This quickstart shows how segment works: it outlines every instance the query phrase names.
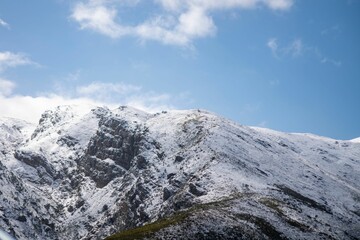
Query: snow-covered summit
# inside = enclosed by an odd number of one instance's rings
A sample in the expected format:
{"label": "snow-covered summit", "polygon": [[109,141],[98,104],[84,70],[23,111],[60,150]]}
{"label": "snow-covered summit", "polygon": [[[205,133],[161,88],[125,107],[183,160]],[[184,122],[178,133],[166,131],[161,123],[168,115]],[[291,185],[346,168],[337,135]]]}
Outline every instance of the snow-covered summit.
{"label": "snow-covered summit", "polygon": [[[197,209],[202,206],[208,206],[204,212],[194,211],[181,223],[159,230],[157,237],[171,236],[185,225],[196,230],[183,233],[183,238],[193,238],[196,231],[202,236],[211,230],[219,238],[244,235],[250,238],[271,238],[272,234],[292,239],[319,239],[323,238],[350,239],[356,235],[357,224],[360,220],[360,149],[357,141],[342,141],[312,135],[283,133],[267,129],[243,126],[203,110],[171,110],[153,114],[125,106],[114,109],[99,107],[83,113],[73,106],[62,106],[44,113],[37,126],[19,120],[0,118],[0,211],[0,227],[19,239],[97,239],[175,214],[179,211]],[[228,203],[211,209],[212,204],[224,201]],[[190,219],[197,219],[203,227],[198,226]],[[219,221],[226,225],[213,225]],[[263,228],[274,230],[271,234]],[[214,224],[206,220],[213,219]]]}

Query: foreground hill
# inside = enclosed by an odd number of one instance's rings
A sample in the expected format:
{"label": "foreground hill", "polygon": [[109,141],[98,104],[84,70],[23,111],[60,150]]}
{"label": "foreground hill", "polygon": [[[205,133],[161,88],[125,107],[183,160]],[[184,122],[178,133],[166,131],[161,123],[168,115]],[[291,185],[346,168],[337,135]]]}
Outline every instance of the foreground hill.
{"label": "foreground hill", "polygon": [[78,113],[76,107],[64,106],[44,113],[36,126],[20,120],[0,118],[0,227],[18,239],[131,239],[360,239],[360,144],[358,140],[342,141],[306,134],[288,134],[260,128],[245,127],[202,110],[174,111],[151,114],[128,107],[121,107],[117,109],[97,108],[84,115]]}

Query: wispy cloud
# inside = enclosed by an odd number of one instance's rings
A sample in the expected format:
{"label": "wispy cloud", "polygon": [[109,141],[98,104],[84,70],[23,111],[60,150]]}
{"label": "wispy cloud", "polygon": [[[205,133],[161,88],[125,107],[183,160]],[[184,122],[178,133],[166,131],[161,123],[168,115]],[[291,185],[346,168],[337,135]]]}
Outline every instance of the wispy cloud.
{"label": "wispy cloud", "polygon": [[77,81],[78,81],[81,75],[81,69],[77,69],[76,71],[72,72],[71,72],[66,76],[65,80],[68,81],[72,82]]}
{"label": "wispy cloud", "polygon": [[[30,60],[26,55],[22,54],[9,52],[8,51],[6,52],[0,52],[0,74],[2,74],[6,69],[15,67],[23,65],[38,65],[38,64]],[[4,78],[0,75],[0,100],[3,98],[6,98],[12,94],[14,89],[15,89],[16,85],[15,83],[9,80]],[[0,101],[0,106],[2,108],[8,108],[3,101]]]}
{"label": "wispy cloud", "polygon": [[168,109],[173,108],[172,102],[176,99],[169,94],[165,93],[156,93],[158,92],[144,90],[141,86],[131,84],[121,83],[112,83],[94,82],[87,85],[79,86],[75,87],[75,97],[80,98],[85,98],[92,99],[96,101],[113,105],[117,104],[128,105],[147,111],[151,112],[158,111],[164,109]]}
{"label": "wispy cloud", "polygon": [[113,38],[120,38],[124,36],[131,36],[138,37],[141,41],[154,40],[167,44],[185,46],[190,46],[194,39],[211,36],[215,34],[217,28],[212,17],[213,13],[218,11],[238,9],[255,9],[259,6],[263,5],[273,10],[286,10],[290,9],[295,0],[225,0],[221,1],[215,0],[152,0],[159,10],[153,17],[133,25],[129,25],[123,22],[127,20],[118,21],[118,9],[131,6],[135,8],[140,1],[91,0],[77,2],[72,9],[71,18],[80,25],[80,29],[88,29]]}
{"label": "wispy cloud", "polygon": [[325,57],[321,59],[321,63],[325,63],[323,64],[329,63],[334,65],[335,66],[339,67],[343,64],[342,63],[341,61],[336,61],[338,60],[330,59]]}
{"label": "wispy cloud", "polygon": [[276,86],[280,85],[280,81],[277,79],[275,80],[270,80],[269,83],[271,86]]}
{"label": "wispy cloud", "polygon": [[289,57],[295,58],[303,56],[311,56],[316,58],[320,63],[327,64],[331,64],[337,67],[341,66],[341,61],[330,58],[325,55],[316,47],[309,45],[304,44],[301,39],[296,39],[286,44],[280,45],[277,38],[269,38],[266,44],[269,49],[270,49],[273,56],[278,59]]}
{"label": "wispy cloud", "polygon": [[256,125],[257,127],[266,128],[268,126],[268,122],[264,120],[265,121],[262,121]]}
{"label": "wispy cloud", "polygon": [[243,105],[241,110],[240,113],[240,114],[245,116],[246,115],[253,114],[257,112],[261,109],[261,103],[249,103],[244,105]]}
{"label": "wispy cloud", "polygon": [[277,54],[278,50],[278,46],[277,39],[275,38],[270,38],[267,43],[267,45],[270,49],[273,55],[273,56],[278,57]]}
{"label": "wispy cloud", "polygon": [[32,61],[27,55],[20,53],[14,53],[7,51],[3,52],[0,52],[0,73],[8,68],[10,68],[25,65],[34,65],[39,66],[39,64],[35,62]]}
{"label": "wispy cloud", "polygon": [[95,82],[88,85],[76,87],[76,93],[82,96],[91,97],[103,100],[110,99],[116,94],[117,95],[123,96],[131,94],[137,92],[141,90],[141,87],[133,85],[121,83],[109,83]]}
{"label": "wispy cloud", "polygon": [[286,52],[294,57],[297,57],[302,55],[304,48],[303,44],[301,39],[296,39],[286,48],[285,49]]}
{"label": "wispy cloud", "polygon": [[0,17],[0,26],[3,27],[10,29],[10,25],[2,19]]}
{"label": "wispy cloud", "polygon": [[338,60],[333,59],[326,56],[317,48],[313,48],[313,50],[317,58],[322,64],[331,64],[337,67],[340,67],[342,64],[342,62]]}
{"label": "wispy cloud", "polygon": [[289,43],[288,45],[284,46],[280,46],[278,42],[277,38],[270,38],[267,42],[267,46],[271,51],[274,57],[279,58],[286,56],[290,56],[295,57],[301,56],[304,50],[304,46],[302,40],[300,39],[296,39]]}
{"label": "wispy cloud", "polygon": [[321,35],[325,36],[326,35],[333,34],[337,34],[341,33],[341,29],[339,25],[337,24],[335,25],[334,25],[329,28],[324,29],[321,31]]}
{"label": "wispy cloud", "polygon": [[131,61],[131,68],[137,71],[146,71],[150,69],[151,67],[151,65],[145,62],[141,61]]}

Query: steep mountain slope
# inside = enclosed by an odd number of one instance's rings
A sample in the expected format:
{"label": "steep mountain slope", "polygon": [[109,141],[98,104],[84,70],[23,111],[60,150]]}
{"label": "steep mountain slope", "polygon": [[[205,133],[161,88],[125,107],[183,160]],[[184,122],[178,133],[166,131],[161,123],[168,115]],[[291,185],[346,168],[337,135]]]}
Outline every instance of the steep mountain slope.
{"label": "steep mountain slope", "polygon": [[287,134],[266,129],[245,127],[205,111],[195,110],[166,112],[150,114],[128,107],[121,107],[117,109],[97,108],[84,115],[78,113],[76,107],[64,106],[43,114],[37,127],[19,120],[0,118],[0,227],[19,239],[101,239],[117,232],[111,239],[153,238],[164,239],[272,239],[357,239],[360,231],[360,144],[356,141],[340,141],[307,134]]}

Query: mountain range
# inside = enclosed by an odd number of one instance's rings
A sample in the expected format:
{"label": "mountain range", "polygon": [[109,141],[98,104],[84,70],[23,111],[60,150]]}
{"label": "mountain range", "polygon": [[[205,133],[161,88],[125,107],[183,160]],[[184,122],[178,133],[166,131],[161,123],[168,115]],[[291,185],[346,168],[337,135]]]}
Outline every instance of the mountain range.
{"label": "mountain range", "polygon": [[0,118],[0,228],[16,239],[83,239],[288,239],[360,239],[360,138],[351,140],[337,140],[310,134],[284,133],[262,128],[244,126],[203,110],[171,110],[153,114],[125,106],[110,110],[105,107],[98,107],[82,115],[76,106],[60,106],[55,109],[44,112],[37,124],[10,118]]}

